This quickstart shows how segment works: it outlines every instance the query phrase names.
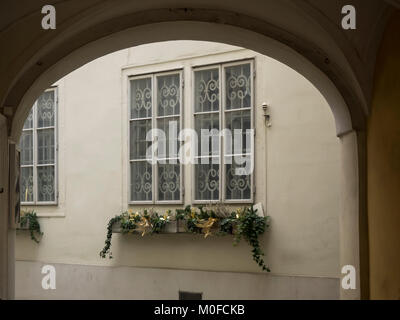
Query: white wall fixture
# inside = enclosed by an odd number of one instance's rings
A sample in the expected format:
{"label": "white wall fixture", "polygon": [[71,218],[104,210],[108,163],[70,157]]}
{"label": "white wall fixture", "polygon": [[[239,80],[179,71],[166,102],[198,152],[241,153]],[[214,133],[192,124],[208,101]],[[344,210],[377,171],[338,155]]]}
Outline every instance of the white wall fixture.
{"label": "white wall fixture", "polygon": [[262,107],[265,119],[265,123],[267,127],[271,127],[271,120],[270,107],[267,102],[263,102],[261,106]]}

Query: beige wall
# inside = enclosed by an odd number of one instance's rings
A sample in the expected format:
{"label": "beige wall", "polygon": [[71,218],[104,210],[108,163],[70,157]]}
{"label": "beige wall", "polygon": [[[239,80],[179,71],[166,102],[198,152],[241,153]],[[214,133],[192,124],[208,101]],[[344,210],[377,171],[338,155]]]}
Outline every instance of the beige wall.
{"label": "beige wall", "polygon": [[23,261],[18,261],[16,265],[16,291],[20,299],[82,299],[169,299],[173,300],[178,299],[179,291],[202,293],[202,298],[207,300],[223,299],[255,300],[272,299],[337,299],[340,279],[334,278],[308,277],[300,277],[245,273],[182,270],[172,269],[143,268],[120,266],[111,267],[80,265],[54,264],[56,271],[56,290],[42,290],[41,285],[42,277],[41,270],[44,264],[39,262]]}
{"label": "beige wall", "polygon": [[[98,254],[104,243],[107,220],[127,208],[126,161],[126,76],[144,69],[154,70],[179,65],[185,65],[185,79],[191,75],[187,68],[194,64],[222,62],[244,58],[254,58],[257,70],[255,115],[256,127],[256,202],[262,202],[272,220],[271,230],[262,237],[266,258],[274,276],[281,275],[339,278],[339,204],[340,146],[335,134],[334,120],[328,105],[320,93],[300,74],[274,60],[250,51],[214,43],[201,44],[193,42],[180,41],[173,44],[161,43],[123,50],[96,60],[73,72],[58,82],[59,94],[59,179],[60,201],[58,206],[38,207],[37,212],[44,217],[40,220],[45,235],[39,245],[34,244],[25,232],[17,232],[16,259],[53,263],[107,266],[124,266],[218,271],[260,272],[257,266],[252,260],[249,247],[244,243],[234,248],[230,237],[204,239],[190,235],[163,235],[141,238],[133,236],[113,235],[113,260],[101,260]],[[272,128],[266,128],[260,105],[265,101],[271,104]],[[185,192],[185,203],[190,203],[190,192]],[[190,91],[190,81],[186,81],[185,94]],[[18,269],[16,277],[23,276],[24,268]],[[184,173],[191,173],[188,166]],[[187,111],[184,118],[191,117]]]}
{"label": "beige wall", "polygon": [[372,299],[400,299],[400,209],[399,205],[400,183],[400,88],[399,76],[400,72],[400,42],[399,38],[400,26],[400,10],[393,15],[383,38],[377,63],[375,78],[374,96],[371,115],[368,127],[368,205],[370,260],[370,286]]}

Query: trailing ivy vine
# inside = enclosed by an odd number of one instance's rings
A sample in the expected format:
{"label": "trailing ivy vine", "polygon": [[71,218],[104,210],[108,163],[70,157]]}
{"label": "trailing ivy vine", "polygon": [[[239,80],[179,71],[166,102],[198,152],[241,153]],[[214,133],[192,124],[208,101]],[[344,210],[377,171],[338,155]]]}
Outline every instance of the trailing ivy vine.
{"label": "trailing ivy vine", "polygon": [[120,227],[123,234],[136,232],[142,235],[149,234],[162,233],[168,223],[174,221],[183,223],[187,232],[191,233],[202,234],[206,237],[213,234],[220,236],[230,234],[234,235],[234,245],[238,244],[242,238],[252,247],[252,255],[253,259],[260,267],[264,271],[271,272],[265,263],[263,258],[264,254],[260,245],[259,238],[269,226],[268,221],[268,217],[259,216],[253,206],[235,210],[234,212],[229,212],[226,208],[220,207],[207,208],[202,206],[196,207],[187,206],[183,209],[176,209],[174,215],[169,209],[163,215],[156,212],[144,210],[142,214],[138,212],[125,212],[110,219],[107,226],[107,235],[104,247],[100,253],[101,258],[106,258],[107,254],[112,259],[111,242],[114,224],[120,223]]}
{"label": "trailing ivy vine", "polygon": [[31,212],[27,212],[21,217],[20,224],[21,229],[28,227],[27,228],[30,232],[30,236],[33,241],[37,243],[41,242],[40,241],[36,236],[37,236],[39,237],[43,235],[43,232],[41,232],[40,226],[37,215],[34,211],[29,211]]}
{"label": "trailing ivy vine", "polygon": [[122,218],[121,215],[118,216],[118,215],[113,218],[110,219],[107,226],[107,234],[105,242],[105,246],[101,252],[100,251],[100,256],[103,258],[105,258],[108,253],[109,255],[110,260],[112,258],[112,254],[110,251],[112,235],[112,229],[114,224],[120,222]]}
{"label": "trailing ivy vine", "polygon": [[265,271],[270,272],[270,269],[266,266],[263,258],[264,254],[260,246],[259,239],[258,240],[259,235],[263,234],[268,226],[267,222],[267,218],[258,216],[252,206],[246,210],[244,214],[238,214],[237,232],[235,235],[235,244],[239,243],[242,236],[249,244],[253,248],[252,251],[253,260]]}

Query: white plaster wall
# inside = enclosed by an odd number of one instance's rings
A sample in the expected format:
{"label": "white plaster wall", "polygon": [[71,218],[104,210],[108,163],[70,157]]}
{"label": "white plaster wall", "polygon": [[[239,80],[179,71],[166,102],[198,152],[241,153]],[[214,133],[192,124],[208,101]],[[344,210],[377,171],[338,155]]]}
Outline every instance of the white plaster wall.
{"label": "white plaster wall", "polygon": [[178,299],[179,291],[202,293],[202,298],[206,300],[224,299],[241,300],[290,299],[331,299],[339,299],[339,279],[323,277],[297,277],[260,274],[166,269],[129,267],[124,266],[112,267],[79,265],[61,264],[54,264],[56,271],[56,290],[43,290],[41,286],[42,276],[40,272],[44,264],[39,262],[23,261],[16,261],[16,272],[19,276],[16,280],[16,289],[19,299],[78,299],[151,299],[174,300]]}
{"label": "white plaster wall", "polygon": [[[261,237],[267,260],[273,275],[305,276],[337,278],[339,274],[339,208],[340,146],[335,134],[334,120],[329,107],[319,92],[302,76],[279,62],[251,51],[220,44],[186,41],[147,45],[120,51],[98,59],[73,72],[57,82],[59,90],[59,180],[60,200],[58,206],[37,207],[36,211],[43,216],[40,220],[45,235],[39,245],[32,242],[26,232],[17,232],[16,260],[67,264],[144,267],[218,271],[259,272],[257,265],[252,261],[249,246],[245,243],[233,248],[231,237],[202,239],[191,235],[163,235],[141,238],[133,236],[113,235],[113,260],[101,260],[98,254],[104,243],[107,220],[127,208],[126,175],[127,156],[126,139],[126,99],[124,87],[127,74],[147,70],[154,70],[181,65],[185,66],[185,79],[190,78],[189,66],[197,64],[205,64],[247,58],[255,58],[256,72],[255,110],[256,142],[256,189],[255,202],[262,202],[272,220],[271,230]],[[265,101],[271,104],[272,127],[266,129],[260,106]],[[185,203],[191,203],[190,181],[186,179]],[[26,276],[26,268],[17,269],[16,278]],[[190,80],[184,84],[186,96],[190,89]],[[186,167],[185,176],[190,177],[190,167]],[[190,112],[185,112],[185,120],[190,119]]]}

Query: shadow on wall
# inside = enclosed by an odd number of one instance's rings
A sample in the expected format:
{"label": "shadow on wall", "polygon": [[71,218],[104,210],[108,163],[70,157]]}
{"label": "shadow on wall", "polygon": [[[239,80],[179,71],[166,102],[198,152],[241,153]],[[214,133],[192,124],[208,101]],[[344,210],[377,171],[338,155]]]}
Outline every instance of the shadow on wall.
{"label": "shadow on wall", "polygon": [[371,299],[400,299],[400,211],[399,201],[400,179],[400,58],[400,10],[393,14],[384,36],[378,57],[375,75],[375,84],[371,115],[368,126],[368,209],[370,253],[370,281]]}

